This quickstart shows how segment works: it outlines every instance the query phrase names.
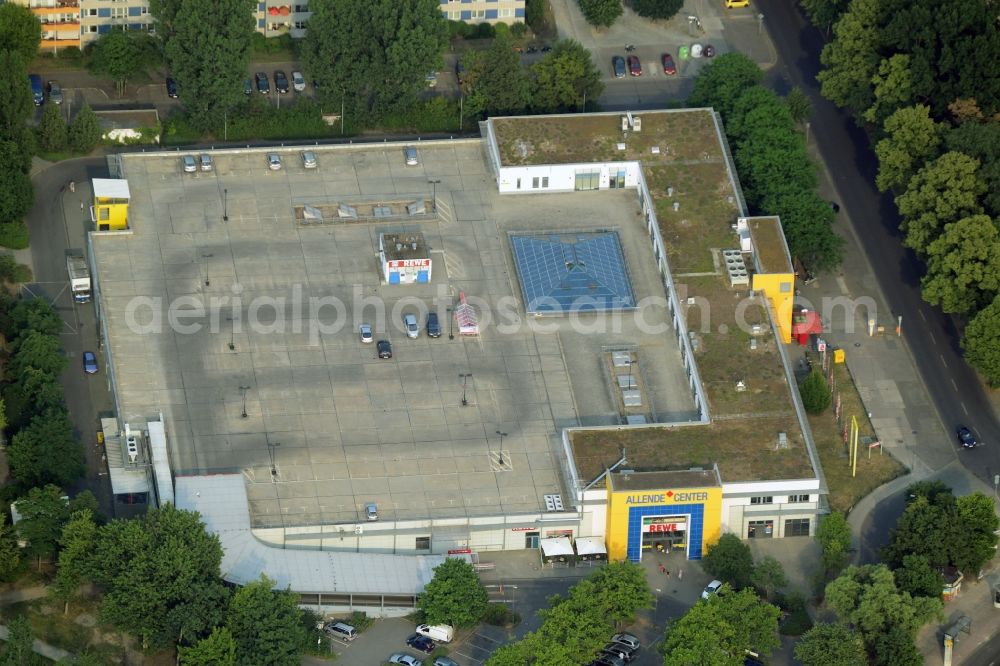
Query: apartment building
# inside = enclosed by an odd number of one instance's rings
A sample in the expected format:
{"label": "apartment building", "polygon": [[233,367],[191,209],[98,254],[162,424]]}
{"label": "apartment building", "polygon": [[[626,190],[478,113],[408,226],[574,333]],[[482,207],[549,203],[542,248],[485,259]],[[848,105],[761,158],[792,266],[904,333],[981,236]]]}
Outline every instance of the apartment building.
{"label": "apartment building", "polygon": [[[152,32],[154,28],[148,0],[7,0],[29,8],[39,19],[42,24],[41,50],[57,52],[68,47],[83,48],[114,28]],[[257,32],[267,37],[276,37],[287,34],[294,38],[303,38],[310,15],[307,1],[267,0],[258,2],[255,14]],[[512,23],[525,20],[525,0],[441,0],[442,14],[446,19],[474,23]]]}

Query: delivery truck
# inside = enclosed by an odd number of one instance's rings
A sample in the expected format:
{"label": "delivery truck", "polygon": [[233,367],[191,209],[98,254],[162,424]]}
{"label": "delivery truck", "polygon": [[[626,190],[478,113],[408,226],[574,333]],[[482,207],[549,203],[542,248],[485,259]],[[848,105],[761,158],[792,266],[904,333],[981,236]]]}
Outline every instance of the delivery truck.
{"label": "delivery truck", "polygon": [[67,257],[67,269],[69,277],[71,290],[74,300],[78,303],[88,303],[91,299],[91,278],[88,265],[85,257],[80,254],[69,254]]}

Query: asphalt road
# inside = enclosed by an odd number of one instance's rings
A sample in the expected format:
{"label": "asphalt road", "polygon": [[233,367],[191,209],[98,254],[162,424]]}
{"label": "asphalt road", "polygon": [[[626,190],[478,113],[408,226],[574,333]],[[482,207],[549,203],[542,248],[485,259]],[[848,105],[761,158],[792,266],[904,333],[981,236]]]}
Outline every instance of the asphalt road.
{"label": "asphalt road", "polygon": [[65,323],[61,339],[70,365],[61,378],[72,422],[86,453],[87,470],[85,478],[69,489],[72,494],[88,488],[97,496],[102,512],[112,518],[115,514],[102,449],[97,446],[96,437],[100,414],[109,411],[111,406],[103,368],[103,356],[98,353],[101,372],[96,375],[86,375],[82,368],[82,353],[85,349],[99,352],[93,304],[75,304],[69,291],[65,260],[66,249],[84,249],[84,215],[89,214],[78,206],[90,187],[77,187],[75,194],[68,191],[68,182],[84,183],[92,177],[107,177],[104,158],[83,158],[59,163],[40,173],[33,179],[37,200],[28,218],[35,282],[25,287],[34,296],[49,299]]}
{"label": "asphalt road", "polygon": [[[986,446],[962,453],[961,459],[966,468],[993,486],[993,474],[1000,474],[1000,428],[986,394],[975,372],[964,362],[959,345],[960,336],[955,320],[922,301],[919,288],[923,267],[913,253],[902,246],[898,215],[892,197],[878,192],[873,184],[878,164],[866,136],[845,113],[820,96],[816,74],[820,71],[819,54],[825,41],[821,33],[810,25],[794,3],[783,0],[758,0],[757,7],[765,16],[765,22],[779,56],[779,63],[770,74],[770,83],[777,89],[799,86],[810,96],[814,109],[811,121],[812,134],[829,169],[841,199],[893,314],[902,316],[903,334],[919,372],[946,428],[952,430],[958,424],[968,425]],[[955,442],[942,442],[940,446],[955,446]]]}

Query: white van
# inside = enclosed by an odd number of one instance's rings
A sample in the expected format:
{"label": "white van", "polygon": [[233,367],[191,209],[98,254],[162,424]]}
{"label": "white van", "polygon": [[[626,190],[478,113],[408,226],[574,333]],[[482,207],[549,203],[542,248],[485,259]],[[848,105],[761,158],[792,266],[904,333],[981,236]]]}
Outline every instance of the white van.
{"label": "white van", "polygon": [[449,625],[431,625],[424,624],[416,626],[416,633],[427,637],[433,640],[446,643],[452,641],[454,636],[454,628]]}

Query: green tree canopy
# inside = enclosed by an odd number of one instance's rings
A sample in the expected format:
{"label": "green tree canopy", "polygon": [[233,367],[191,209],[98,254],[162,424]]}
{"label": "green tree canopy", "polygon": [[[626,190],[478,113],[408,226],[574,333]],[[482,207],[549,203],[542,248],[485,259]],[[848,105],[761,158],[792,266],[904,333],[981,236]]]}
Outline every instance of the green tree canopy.
{"label": "green tree canopy", "polygon": [[941,128],[930,116],[930,108],[924,104],[915,106],[900,108],[885,120],[884,127],[885,138],[878,141],[875,150],[879,163],[879,170],[876,179],[876,184],[880,191],[905,186],[920,167],[927,161],[936,157],[941,141]]}
{"label": "green tree canopy", "polygon": [[910,554],[903,557],[902,566],[894,571],[894,575],[897,586],[900,591],[909,593],[913,597],[923,597],[940,598],[944,587],[944,579],[940,571],[932,567],[925,556]]}
{"label": "green tree canopy", "polygon": [[237,590],[230,601],[226,624],[236,644],[237,663],[249,665],[294,666],[301,662],[300,652],[305,637],[301,622],[302,611],[297,606],[298,596],[287,590],[273,590],[274,582],[263,575],[260,579],[248,584]]}
{"label": "green tree canopy", "polygon": [[310,3],[310,27],[301,45],[303,64],[317,82],[321,99],[325,105],[339,108],[342,101],[350,114],[379,115],[410,106],[424,90],[426,72],[440,70],[444,64],[442,56],[447,44],[448,28],[437,0],[413,0],[403,3],[393,0],[373,0],[364,4],[348,0],[315,0]]}
{"label": "green tree canopy", "polygon": [[23,63],[30,63],[37,55],[41,39],[41,25],[38,18],[27,7],[8,2],[0,5],[0,51],[10,51],[17,52],[20,56]]}
{"label": "green tree canopy", "polygon": [[749,547],[735,534],[728,533],[722,535],[716,544],[709,546],[707,554],[702,558],[702,568],[709,574],[729,584],[737,591],[752,585],[753,560]]}
{"label": "green tree canopy", "polygon": [[191,122],[201,130],[213,130],[223,124],[226,115],[243,104],[242,82],[247,77],[251,40],[255,30],[255,13],[257,5],[253,0],[217,0],[207,3],[202,0],[153,0],[149,6],[157,22],[157,32],[163,43],[163,51]]}
{"label": "green tree canopy", "polygon": [[34,666],[45,662],[32,652],[35,636],[27,616],[22,614],[16,616],[7,623],[9,633],[3,653],[0,657],[0,666]]}
{"label": "green tree canopy", "polygon": [[910,65],[910,57],[905,54],[895,54],[890,57],[881,61],[877,73],[872,77],[874,103],[861,114],[866,121],[879,125],[890,115],[898,109],[906,106],[913,99],[913,86]]}
{"label": "green tree canopy", "polygon": [[510,37],[497,37],[486,51],[471,50],[462,58],[466,71],[462,87],[466,98],[465,107],[470,113],[488,116],[499,115],[511,115],[523,112],[530,103],[530,85],[518,53],[514,51]]}
{"label": "green tree canopy", "polygon": [[864,643],[859,635],[844,624],[821,623],[816,625],[804,634],[795,647],[794,655],[805,666],[869,666]]}
{"label": "green tree canopy", "polygon": [[119,97],[124,94],[128,81],[160,61],[160,56],[155,39],[149,34],[135,31],[113,30],[102,36],[89,47],[90,55],[88,66],[94,74],[111,78],[115,83]]}
{"label": "green tree canopy", "polygon": [[926,256],[928,246],[939,236],[945,225],[969,216],[983,213],[979,198],[985,191],[985,184],[977,178],[978,161],[961,153],[949,152],[942,155],[922,168],[911,178],[905,192],[896,198],[896,203],[903,218],[901,228],[905,234],[904,244],[922,256]]}
{"label": "green tree canopy", "polygon": [[922,654],[915,644],[913,636],[898,627],[892,627],[886,633],[879,636],[875,642],[875,663],[879,666],[923,666],[925,662]]}
{"label": "green tree canopy", "polygon": [[813,25],[828,34],[833,25],[841,16],[847,8],[850,0],[800,0],[800,4],[806,12]]}
{"label": "green tree canopy", "polygon": [[[19,169],[13,168],[9,165],[0,170],[0,222],[20,222],[31,208],[34,202],[34,190],[30,177]],[[5,141],[0,146],[14,146],[13,142]]]}
{"label": "green tree canopy", "polygon": [[64,615],[68,613],[69,605],[74,598],[80,585],[88,574],[90,558],[97,536],[97,527],[92,513],[88,508],[84,510],[72,513],[68,521],[63,527],[59,541],[62,549],[59,554],[58,567],[55,578],[50,588],[50,594],[64,603]]}
{"label": "green tree canopy", "polygon": [[160,509],[153,509],[138,519],[117,520],[100,527],[90,570],[90,578],[102,587],[105,593],[101,609],[102,620],[140,638],[145,648],[164,649],[179,643],[195,640],[222,623],[228,596],[220,577],[222,550],[218,537],[207,533],[198,513],[179,510],[168,504]]}
{"label": "green tree canopy", "polygon": [[761,83],[764,75],[758,65],[748,57],[738,52],[729,52],[718,56],[700,72],[695,80],[693,89],[688,101],[690,107],[713,107],[729,122],[730,116],[739,97],[748,90]]}
{"label": "green tree canopy", "polygon": [[965,329],[961,344],[967,361],[982,374],[991,387],[1000,386],[1000,296],[996,296],[990,304],[978,312],[969,322]]}
{"label": "green tree canopy", "polygon": [[755,563],[751,578],[753,585],[764,593],[764,598],[769,601],[774,598],[776,592],[788,585],[788,580],[782,565],[777,559],[771,556],[766,556]]}
{"label": "green tree canopy", "polygon": [[769,655],[780,643],[777,633],[780,612],[778,608],[760,599],[751,588],[723,595],[714,595],[690,608],[684,615],[668,622],[662,647],[665,666],[687,666],[694,664],[709,666],[743,666],[746,650],[752,649],[762,655]]}
{"label": "green tree canopy", "polygon": [[815,535],[822,548],[822,562],[825,574],[837,574],[847,563],[852,541],[851,529],[844,514],[839,512],[834,512],[821,517]]}
{"label": "green tree canopy", "polygon": [[26,553],[36,558],[50,557],[56,554],[59,541],[64,526],[70,518],[68,501],[60,488],[52,484],[31,488],[26,495],[17,500],[17,509],[22,519],[17,523],[16,528],[20,538],[28,542]]}
{"label": "green tree canopy", "polygon": [[986,191],[981,200],[987,212],[996,220],[1000,215],[1000,122],[984,122],[966,121],[944,134],[945,149],[963,153],[979,161],[980,165],[977,175],[986,186]]}
{"label": "green tree canopy", "polygon": [[8,340],[12,340],[26,334],[31,331],[36,331],[51,336],[59,336],[64,328],[62,319],[45,299],[37,298],[23,298],[17,300],[12,308],[5,311],[2,316],[2,331]]}
{"label": "green tree canopy", "polygon": [[683,6],[683,0],[631,0],[630,3],[633,9],[638,15],[653,19],[669,19],[674,17]]}
{"label": "green tree canopy", "polygon": [[44,150],[54,152],[65,150],[68,144],[68,128],[61,112],[61,107],[54,104],[48,104],[43,108],[41,120],[37,129],[39,146]]}
{"label": "green tree canopy", "polygon": [[790,115],[795,122],[800,124],[806,122],[812,114],[813,108],[811,99],[806,94],[800,87],[794,86],[784,98],[784,100]]}
{"label": "green tree canopy", "polygon": [[21,560],[21,550],[17,542],[17,533],[15,529],[8,525],[6,525],[7,519],[5,514],[0,514],[0,581],[9,581],[14,577],[20,566]]}
{"label": "green tree canopy", "polygon": [[823,47],[820,60],[824,67],[818,76],[823,96],[838,105],[846,108],[858,116],[871,106],[874,101],[873,80],[882,59],[878,51],[881,44],[880,33],[886,10],[881,0],[853,0],[840,18],[833,26],[834,39]]}
{"label": "green tree canopy", "polygon": [[588,23],[596,27],[609,27],[623,14],[623,10],[621,0],[577,0],[583,14]]}
{"label": "green tree canopy", "polygon": [[81,445],[74,439],[73,426],[64,409],[51,409],[33,417],[28,426],[15,435],[8,450],[8,458],[11,474],[26,487],[36,487],[51,483],[66,487],[78,479],[84,472],[84,455]]}
{"label": "green tree canopy", "polygon": [[922,279],[922,297],[929,303],[940,306],[946,313],[973,314],[986,305],[1000,292],[1000,234],[994,221],[987,215],[974,215],[944,226],[942,234],[927,246],[927,273]]}
{"label": "green tree canopy", "polygon": [[488,602],[488,594],[470,564],[456,558],[448,558],[434,569],[434,577],[426,586],[418,601],[418,606],[424,613],[428,624],[448,624],[459,627],[472,626],[480,620],[485,612]]}
{"label": "green tree canopy", "polygon": [[644,571],[638,564],[628,561],[607,564],[574,588],[574,594],[581,595],[598,604],[604,616],[616,622],[625,622],[634,620],[637,611],[653,607],[654,601]]}
{"label": "green tree canopy", "polygon": [[802,382],[799,387],[800,393],[805,410],[811,414],[821,414],[831,405],[831,391],[827,384],[826,378],[821,370],[813,370]]}
{"label": "green tree canopy", "polygon": [[70,146],[73,150],[79,153],[88,153],[94,149],[100,141],[103,133],[96,115],[88,104],[84,103],[70,125],[68,131]]}
{"label": "green tree canopy", "polygon": [[892,630],[898,629],[912,638],[918,628],[941,613],[942,605],[941,600],[924,597],[913,598],[909,593],[898,591],[892,572],[883,564],[858,567],[849,567],[836,579],[827,585],[825,593],[826,604],[837,614],[840,620],[854,627],[860,634],[868,649],[872,650],[877,641]]}
{"label": "green tree canopy", "polygon": [[179,647],[179,663],[183,666],[237,666],[236,647],[236,642],[228,627],[215,627],[210,635],[200,640],[193,647]]}
{"label": "green tree canopy", "polygon": [[[33,113],[33,101],[25,59],[16,51],[0,49],[0,139],[11,140],[20,143],[28,119]],[[0,6],[0,8],[10,6],[10,2]]]}
{"label": "green tree canopy", "polygon": [[535,111],[542,113],[549,113],[582,110],[587,100],[596,101],[604,89],[600,73],[594,64],[589,51],[578,42],[571,39],[561,39],[554,45],[553,49],[531,67],[533,78],[532,106]]}
{"label": "green tree canopy", "polygon": [[52,375],[58,375],[67,367],[68,363],[62,352],[62,345],[57,337],[37,331],[28,331],[18,338],[12,359],[8,366],[9,376],[14,379],[30,367]]}

